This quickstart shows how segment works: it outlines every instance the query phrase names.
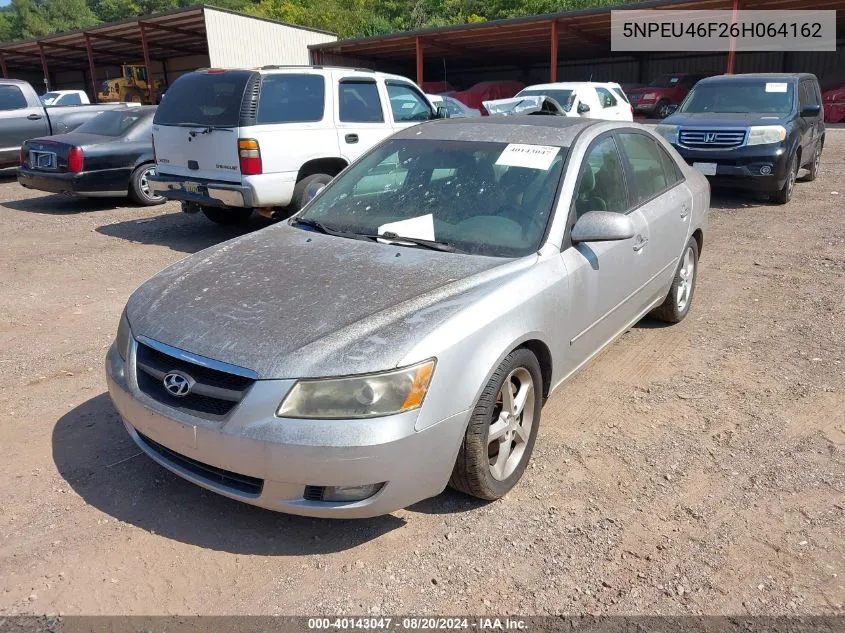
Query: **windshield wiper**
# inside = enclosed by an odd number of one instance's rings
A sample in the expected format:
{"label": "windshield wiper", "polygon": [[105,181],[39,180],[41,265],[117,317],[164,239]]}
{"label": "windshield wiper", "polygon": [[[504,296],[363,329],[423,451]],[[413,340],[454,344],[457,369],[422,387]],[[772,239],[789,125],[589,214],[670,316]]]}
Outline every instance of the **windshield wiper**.
{"label": "windshield wiper", "polygon": [[391,242],[406,243],[438,251],[447,252],[455,252],[459,249],[448,243],[434,240],[401,236],[393,232],[388,231],[376,236],[371,235],[367,237],[374,237],[378,239],[383,239]]}
{"label": "windshield wiper", "polygon": [[349,231],[345,231],[329,227],[319,221],[303,218],[295,218],[290,221],[290,225],[298,225],[310,227],[322,233],[333,236],[346,238],[364,240],[362,239],[371,240],[378,236],[373,236]]}

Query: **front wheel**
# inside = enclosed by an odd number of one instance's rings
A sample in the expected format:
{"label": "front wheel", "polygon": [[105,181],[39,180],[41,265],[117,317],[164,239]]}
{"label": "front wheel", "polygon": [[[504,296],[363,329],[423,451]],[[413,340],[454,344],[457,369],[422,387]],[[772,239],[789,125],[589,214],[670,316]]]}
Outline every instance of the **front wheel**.
{"label": "front wheel", "polygon": [[155,174],[155,165],[151,164],[146,164],[140,166],[133,171],[130,177],[129,193],[132,200],[138,204],[146,206],[157,205],[166,202],[165,197],[154,194],[150,188],[149,177]]}
{"label": "front wheel", "polygon": [[656,118],[663,119],[669,116],[670,112],[670,102],[664,99],[660,101],[657,105],[654,110]]}
{"label": "front wheel", "polygon": [[542,374],[537,358],[529,350],[522,348],[510,352],[493,374],[481,395],[471,417],[455,463],[449,485],[462,492],[482,499],[493,500],[500,498],[513,488],[522,476],[532,453],[539,426],[542,403]]}
{"label": "front wheel", "polygon": [[677,323],[684,319],[689,311],[692,301],[696,284],[698,263],[698,244],[694,237],[689,239],[675,274],[671,288],[664,302],[650,314],[655,318],[670,323]]}
{"label": "front wheel", "polygon": [[225,226],[243,226],[247,224],[253,211],[252,209],[236,208],[202,207],[202,212],[208,219],[217,224]]}
{"label": "front wheel", "polygon": [[771,199],[778,205],[786,204],[790,201],[793,195],[795,185],[799,166],[797,156],[793,156],[790,161],[788,168],[788,173],[786,181],[781,189],[771,195]]}

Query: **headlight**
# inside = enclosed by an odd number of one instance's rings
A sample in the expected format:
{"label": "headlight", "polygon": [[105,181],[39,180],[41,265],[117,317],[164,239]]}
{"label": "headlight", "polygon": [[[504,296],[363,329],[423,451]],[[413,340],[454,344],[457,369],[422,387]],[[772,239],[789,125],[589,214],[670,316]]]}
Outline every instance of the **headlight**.
{"label": "headlight", "polygon": [[672,143],[676,143],[677,141],[678,125],[673,125],[660,124],[656,126],[655,131],[669,142]]}
{"label": "headlight", "polygon": [[124,311],[121,316],[117,332],[115,343],[118,352],[121,358],[125,361],[127,360],[132,340],[132,334],[125,310]]}
{"label": "headlight", "polygon": [[782,141],[786,138],[787,133],[784,126],[752,126],[750,129],[746,145],[770,144]]}
{"label": "headlight", "polygon": [[380,417],[420,408],[428,389],[436,361],[432,359],[414,366],[382,373],[340,378],[299,380],[294,386],[277,409],[278,417],[330,419]]}

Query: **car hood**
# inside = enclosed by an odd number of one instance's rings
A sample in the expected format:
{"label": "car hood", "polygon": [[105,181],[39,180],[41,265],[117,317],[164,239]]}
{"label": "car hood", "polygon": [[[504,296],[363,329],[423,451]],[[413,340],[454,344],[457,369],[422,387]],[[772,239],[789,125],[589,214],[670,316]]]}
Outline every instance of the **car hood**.
{"label": "car hood", "polygon": [[642,95],[646,93],[652,92],[658,94],[674,91],[674,88],[668,87],[651,87],[645,86],[643,87],[633,88],[629,90],[625,91],[628,96],[632,95]]}
{"label": "car hood", "polygon": [[743,127],[755,125],[785,125],[785,116],[769,113],[676,113],[665,119],[661,123],[689,127],[701,126],[710,128],[721,127]]}
{"label": "car hood", "polygon": [[335,237],[307,231],[282,224],[233,240],[183,259],[143,284],[129,299],[126,314],[135,337],[143,336],[202,356],[251,369],[262,378],[291,378],[356,374],[394,368],[417,341],[471,302],[473,292],[520,268],[529,268],[537,256],[516,260],[439,252]]}

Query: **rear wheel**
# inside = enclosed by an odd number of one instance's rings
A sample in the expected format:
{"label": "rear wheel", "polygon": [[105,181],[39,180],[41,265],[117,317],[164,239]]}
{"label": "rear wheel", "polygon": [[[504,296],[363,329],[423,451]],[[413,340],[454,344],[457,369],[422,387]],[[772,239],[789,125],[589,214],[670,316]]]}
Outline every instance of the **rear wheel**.
{"label": "rear wheel", "polygon": [[798,171],[798,161],[797,156],[793,156],[790,161],[786,181],[781,189],[771,195],[771,199],[777,204],[787,204],[791,199],[793,194]]}
{"label": "rear wheel", "polygon": [[811,182],[817,178],[819,170],[821,156],[823,147],[821,141],[819,141],[810,164],[808,172],[803,178],[804,181]]}
{"label": "rear wheel", "polygon": [[140,166],[133,171],[130,177],[129,194],[131,199],[138,204],[146,206],[158,205],[163,203],[167,200],[162,196],[155,195],[150,188],[148,177],[155,174],[155,164],[146,164]]}
{"label": "rear wheel", "polygon": [[539,426],[542,403],[542,376],[537,358],[528,349],[520,348],[510,353],[497,368],[481,395],[470,419],[450,480],[450,486],[465,493],[482,499],[493,500],[500,498],[513,488],[523,474],[532,453]]}
{"label": "rear wheel", "polygon": [[319,173],[307,176],[296,183],[290,204],[287,209],[287,215],[292,215],[300,210],[324,188],[333,178],[331,175]]}
{"label": "rear wheel", "polygon": [[665,300],[659,307],[652,311],[651,316],[660,320],[670,323],[677,323],[684,319],[689,311],[693,298],[697,276],[698,254],[698,244],[695,238],[690,238],[679,263],[671,288]]}
{"label": "rear wheel", "polygon": [[253,209],[212,207],[202,207],[202,211],[208,219],[217,224],[227,226],[243,226],[247,224],[253,211]]}

